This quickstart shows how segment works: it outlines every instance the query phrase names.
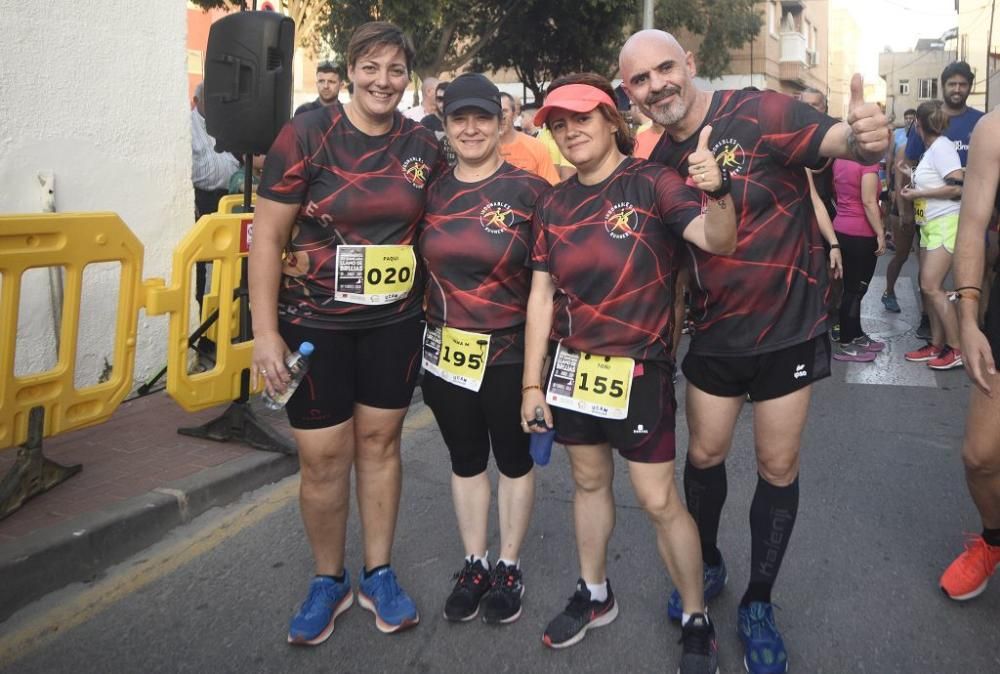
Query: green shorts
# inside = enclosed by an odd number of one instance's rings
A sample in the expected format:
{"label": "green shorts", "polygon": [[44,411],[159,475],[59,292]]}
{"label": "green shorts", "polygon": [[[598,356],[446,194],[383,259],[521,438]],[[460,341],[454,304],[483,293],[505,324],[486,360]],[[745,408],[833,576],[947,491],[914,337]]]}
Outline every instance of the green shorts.
{"label": "green shorts", "polygon": [[944,246],[949,253],[953,253],[955,245],[959,219],[959,213],[953,213],[929,221],[920,227],[920,247],[931,251]]}

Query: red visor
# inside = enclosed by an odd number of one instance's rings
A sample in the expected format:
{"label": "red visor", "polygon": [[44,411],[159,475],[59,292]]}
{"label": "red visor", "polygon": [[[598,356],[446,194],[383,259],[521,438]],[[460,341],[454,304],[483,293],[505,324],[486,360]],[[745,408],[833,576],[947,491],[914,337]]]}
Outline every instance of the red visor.
{"label": "red visor", "polygon": [[572,84],[559,87],[546,96],[544,104],[534,116],[534,125],[542,126],[553,109],[563,109],[578,113],[588,112],[596,108],[599,104],[604,103],[614,108],[616,104],[607,94],[595,87],[584,84]]}

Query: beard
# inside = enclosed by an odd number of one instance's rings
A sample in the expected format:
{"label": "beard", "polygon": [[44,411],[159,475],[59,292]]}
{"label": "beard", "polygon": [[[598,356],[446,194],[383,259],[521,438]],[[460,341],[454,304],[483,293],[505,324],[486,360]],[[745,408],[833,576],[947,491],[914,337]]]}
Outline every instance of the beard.
{"label": "beard", "polygon": [[[656,123],[665,127],[670,127],[678,123],[686,116],[688,109],[686,102],[680,96],[680,87],[668,86],[658,92],[652,93],[646,98],[641,107],[642,111]],[[666,107],[653,107],[660,101],[672,95],[675,96],[675,100]]]}
{"label": "beard", "polygon": [[963,107],[966,103],[968,96],[961,94],[953,94],[945,97],[945,102],[948,108],[959,109]]}

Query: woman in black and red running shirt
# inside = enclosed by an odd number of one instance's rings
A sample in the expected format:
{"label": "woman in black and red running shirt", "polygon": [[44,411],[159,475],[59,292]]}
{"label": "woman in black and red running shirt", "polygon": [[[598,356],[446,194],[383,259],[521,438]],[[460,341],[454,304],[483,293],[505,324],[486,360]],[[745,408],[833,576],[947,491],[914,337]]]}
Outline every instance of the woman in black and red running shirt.
{"label": "woman in black and red running shirt", "polygon": [[414,50],[397,26],[375,21],[356,29],[347,51],[348,73],[354,88],[351,101],[300,114],[285,126],[269,151],[259,189],[250,262],[250,286],[254,333],[253,374],[263,378],[269,392],[283,391],[289,380],[283,358],[305,340],[314,344],[309,373],[286,405],[301,464],[300,507],[316,564],[316,575],[299,613],[292,618],[288,642],[315,646],[330,636],[336,616],[354,602],[351,583],[343,563],[352,467],[357,475],[357,497],[363,533],[364,563],[359,584],[359,602],[374,613],[379,630],[391,633],[416,624],[419,614],[389,565],[400,495],[401,470],[400,455],[401,428],[419,370],[423,281],[413,247],[425,202],[425,187],[439,166],[439,147],[434,134],[395,111],[409,81]]}
{"label": "woman in black and red running shirt", "polygon": [[[691,182],[709,195],[687,186],[676,171],[628,156],[633,141],[614,103],[609,83],[598,75],[572,75],[555,81],[534,121],[548,125],[562,153],[579,172],[538,199],[534,220],[535,239],[530,262],[533,272],[528,308],[521,414],[526,426],[539,406],[560,442],[567,446],[575,484],[574,512],[581,573],[576,592],[566,609],[548,625],[542,641],[558,649],[579,642],[588,628],[609,624],[618,612],[606,575],[606,549],[614,525],[613,446],[629,463],[629,474],[638,500],[653,521],[662,558],[683,597],[685,610],[683,672],[716,671],[715,633],[704,612],[701,559],[696,528],[674,489],[674,402],[671,351],[673,292],[684,240],[709,252],[729,254],[736,243],[736,220],[728,193],[728,179],[703,141],[691,159]],[[543,377],[543,359],[552,352],[553,364],[547,382]]]}
{"label": "woman in black and red running shirt", "polygon": [[[514,622],[520,615],[523,590],[519,553],[529,522],[534,500],[534,475],[528,437],[520,427],[520,385],[523,366],[524,326],[531,274],[525,264],[531,245],[531,217],[537,197],[550,186],[546,180],[506,163],[499,154],[501,101],[499,89],[484,76],[472,73],[459,76],[445,90],[443,104],[445,134],[457,157],[457,165],[430,186],[419,246],[428,274],[425,297],[426,329],[423,356],[425,372],[422,387],[425,402],[432,409],[451,457],[453,501],[466,558],[444,607],[444,618],[453,621],[473,620],[482,605],[484,621],[495,624]],[[493,568],[488,560],[487,541],[491,488],[487,470],[491,448],[498,467],[499,555]]]}

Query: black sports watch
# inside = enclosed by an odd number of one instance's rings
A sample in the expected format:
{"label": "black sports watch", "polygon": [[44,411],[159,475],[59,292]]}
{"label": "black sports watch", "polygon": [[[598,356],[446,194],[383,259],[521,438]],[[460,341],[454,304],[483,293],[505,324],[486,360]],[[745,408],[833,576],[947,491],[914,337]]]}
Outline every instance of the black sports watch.
{"label": "black sports watch", "polygon": [[720,167],[721,177],[722,181],[720,187],[716,190],[711,192],[707,191],[705,193],[708,197],[714,200],[719,200],[731,193],[731,178],[728,169],[724,167]]}

